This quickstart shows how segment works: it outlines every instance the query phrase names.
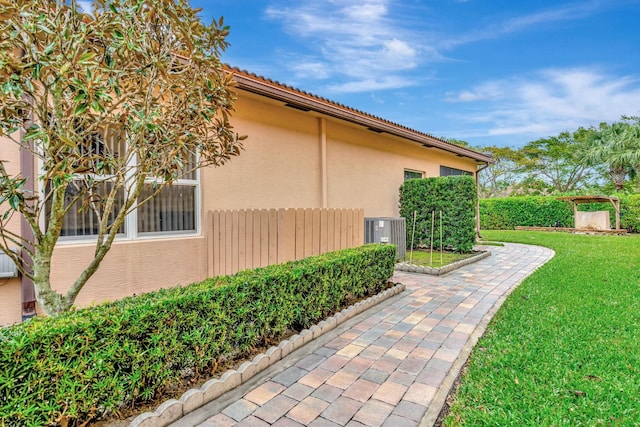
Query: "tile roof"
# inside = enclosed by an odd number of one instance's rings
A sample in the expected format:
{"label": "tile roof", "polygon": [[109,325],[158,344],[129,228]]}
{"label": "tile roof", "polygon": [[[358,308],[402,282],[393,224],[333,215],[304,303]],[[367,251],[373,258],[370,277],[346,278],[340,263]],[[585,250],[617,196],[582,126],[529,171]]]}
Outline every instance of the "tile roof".
{"label": "tile roof", "polygon": [[492,156],[471,149],[453,144],[444,140],[385,119],[308,92],[238,68],[226,66],[226,70],[232,73],[239,89],[251,92],[284,102],[292,107],[307,111],[314,111],[364,126],[375,132],[384,132],[417,142],[426,147],[441,149],[461,156],[470,158],[482,163],[493,163]]}

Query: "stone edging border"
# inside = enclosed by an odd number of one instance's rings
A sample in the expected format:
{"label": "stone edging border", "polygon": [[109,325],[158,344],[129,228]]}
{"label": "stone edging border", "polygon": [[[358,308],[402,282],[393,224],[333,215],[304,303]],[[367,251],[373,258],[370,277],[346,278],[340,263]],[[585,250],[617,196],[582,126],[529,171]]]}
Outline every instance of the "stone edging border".
{"label": "stone edging border", "polygon": [[272,346],[265,352],[254,357],[253,361],[244,363],[236,370],[228,370],[220,378],[208,380],[200,388],[187,390],[179,399],[171,399],[163,403],[152,412],[146,412],[136,417],[131,423],[130,427],[164,427],[176,421],[188,413],[212,401],[234,388],[239,386],[263,370],[279,361],[305,344],[334,329],[339,325],[364,311],[405,290],[405,284],[396,284],[395,286],[355,304],[318,323],[283,341],[277,347]]}
{"label": "stone edging border", "polygon": [[435,268],[412,265],[405,262],[396,264],[395,270],[407,272],[435,275],[442,275],[469,264],[474,263],[490,256],[491,252],[487,250],[470,257],[439,268]]}

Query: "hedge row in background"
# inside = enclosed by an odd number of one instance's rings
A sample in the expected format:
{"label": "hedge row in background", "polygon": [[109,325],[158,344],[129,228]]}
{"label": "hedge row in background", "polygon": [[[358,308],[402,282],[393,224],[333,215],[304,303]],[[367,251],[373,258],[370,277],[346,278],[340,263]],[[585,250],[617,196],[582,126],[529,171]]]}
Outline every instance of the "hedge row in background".
{"label": "hedge row in background", "polygon": [[[480,199],[480,211],[481,229],[487,229],[504,230],[513,229],[517,226],[570,227],[574,227],[573,213],[570,207],[566,202],[558,200],[553,196],[528,196],[526,197],[515,197],[488,199]],[[640,232],[640,195],[632,195],[628,196],[620,196],[621,228],[634,232]],[[615,212],[611,203],[579,204],[580,211],[587,211],[608,210],[611,215],[611,225],[615,224]]]}
{"label": "hedge row in background", "polygon": [[76,425],[158,397],[179,386],[211,375],[220,363],[247,355],[256,347],[277,342],[289,331],[308,327],[358,299],[381,291],[393,273],[396,251],[394,245],[369,245],[358,248],[344,250],[302,260],[239,273],[235,275],[210,279],[190,286],[167,289],[63,315],[57,318],[38,318],[0,331],[0,425]]}
{"label": "hedge row in background", "polygon": [[421,245],[429,246],[431,242],[432,218],[432,212],[435,212],[435,219],[433,241],[434,247],[440,247],[440,212],[442,212],[442,224],[443,246],[450,246],[461,252],[470,252],[475,242],[475,220],[477,193],[474,179],[470,176],[451,176],[443,177],[407,180],[400,188],[400,215],[406,218],[407,230],[407,247],[411,246],[411,237],[413,232],[414,212],[416,212],[417,219],[415,225],[414,247]]}
{"label": "hedge row in background", "polygon": [[573,213],[566,202],[558,200],[554,197],[540,196],[528,196],[524,197],[514,197],[487,199],[479,199],[481,229],[495,230],[506,229],[513,229],[517,226],[571,227],[573,227]]}

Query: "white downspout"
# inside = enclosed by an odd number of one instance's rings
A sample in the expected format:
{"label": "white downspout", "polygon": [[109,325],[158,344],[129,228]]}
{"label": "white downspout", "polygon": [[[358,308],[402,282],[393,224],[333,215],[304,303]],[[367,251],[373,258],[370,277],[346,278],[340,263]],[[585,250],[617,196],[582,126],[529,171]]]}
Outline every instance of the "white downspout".
{"label": "white downspout", "polygon": [[478,174],[489,166],[489,163],[486,163],[485,165],[476,170],[475,174],[476,190],[477,194],[476,211],[476,230],[477,238],[481,238],[480,231],[480,215],[479,200],[480,198],[478,180]]}

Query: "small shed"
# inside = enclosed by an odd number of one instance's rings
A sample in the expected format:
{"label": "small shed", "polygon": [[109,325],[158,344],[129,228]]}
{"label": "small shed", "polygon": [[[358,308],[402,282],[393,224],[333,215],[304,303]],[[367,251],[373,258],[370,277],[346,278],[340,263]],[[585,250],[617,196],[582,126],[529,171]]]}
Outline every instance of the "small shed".
{"label": "small shed", "polygon": [[608,202],[612,204],[615,210],[615,230],[620,230],[620,199],[616,197],[600,196],[563,196],[556,199],[564,201],[571,206],[574,216],[575,229],[606,230],[610,229],[609,211],[582,212],[578,210],[578,205],[582,204],[597,203],[604,203]]}

